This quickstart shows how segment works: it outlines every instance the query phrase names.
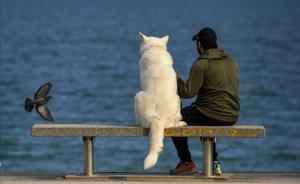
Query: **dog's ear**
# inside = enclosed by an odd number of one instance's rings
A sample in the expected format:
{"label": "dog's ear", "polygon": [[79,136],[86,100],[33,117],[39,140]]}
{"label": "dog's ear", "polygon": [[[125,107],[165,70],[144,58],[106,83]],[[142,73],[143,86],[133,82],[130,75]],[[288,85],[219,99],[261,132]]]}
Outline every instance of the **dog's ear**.
{"label": "dog's ear", "polygon": [[167,45],[169,38],[169,36],[167,35],[161,38],[161,39],[164,44]]}
{"label": "dog's ear", "polygon": [[140,32],[139,31],[140,40],[143,42],[145,42],[149,39],[144,33]]}

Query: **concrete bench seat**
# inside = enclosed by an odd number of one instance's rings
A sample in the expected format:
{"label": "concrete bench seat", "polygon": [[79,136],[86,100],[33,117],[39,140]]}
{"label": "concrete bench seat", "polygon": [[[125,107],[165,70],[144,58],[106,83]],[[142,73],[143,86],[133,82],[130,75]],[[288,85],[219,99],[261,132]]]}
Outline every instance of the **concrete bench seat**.
{"label": "concrete bench seat", "polygon": [[[117,125],[95,124],[35,124],[32,128],[32,136],[45,136],[74,137],[78,136],[83,137],[85,148],[85,163],[84,174],[79,177],[82,178],[88,178],[95,177],[93,169],[94,149],[94,143],[95,137],[110,137],[108,136],[116,137],[120,136],[133,137],[148,136],[149,132],[149,128],[143,128],[137,125]],[[206,177],[214,177],[212,173],[212,144],[216,137],[246,138],[262,138],[266,135],[264,126],[241,126],[189,126],[177,128],[171,128],[165,129],[164,134],[167,137],[202,137],[203,151],[203,175]],[[69,179],[71,177],[65,176]]]}

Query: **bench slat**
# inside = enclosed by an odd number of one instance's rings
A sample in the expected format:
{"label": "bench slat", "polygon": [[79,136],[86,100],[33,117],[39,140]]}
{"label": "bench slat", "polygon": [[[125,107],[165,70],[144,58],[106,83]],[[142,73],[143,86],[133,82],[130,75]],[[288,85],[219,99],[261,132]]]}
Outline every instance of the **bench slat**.
{"label": "bench slat", "polygon": [[[128,137],[143,136],[149,136],[149,128],[143,128],[137,125],[116,125],[94,124],[35,124],[32,128],[32,136],[84,136],[88,137],[93,136],[124,136]],[[265,137],[266,134],[264,126],[248,125],[240,125],[238,126],[189,126],[177,128],[171,128],[165,129],[164,135],[168,137],[172,136],[176,137],[185,136],[191,137],[195,136],[200,137],[223,137],[258,138]]]}

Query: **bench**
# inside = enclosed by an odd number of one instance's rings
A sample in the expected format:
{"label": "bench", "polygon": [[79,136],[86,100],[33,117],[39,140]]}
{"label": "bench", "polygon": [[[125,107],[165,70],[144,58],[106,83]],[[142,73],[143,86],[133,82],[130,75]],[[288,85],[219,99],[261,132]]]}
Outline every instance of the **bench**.
{"label": "bench", "polygon": [[[94,152],[94,145],[95,137],[100,136],[112,136],[116,137],[121,136],[132,137],[149,136],[149,128],[143,128],[137,125],[112,125],[90,124],[35,124],[32,128],[32,136],[59,136],[63,137],[67,136],[76,137],[83,137],[84,147],[84,172],[79,178],[90,178],[95,177],[93,166]],[[167,137],[202,137],[203,151],[203,176],[207,178],[213,177],[212,154],[212,145],[214,138],[219,137],[244,138],[263,138],[266,134],[264,126],[187,126],[185,127],[165,129],[164,134]],[[67,176],[65,178],[73,178]]]}

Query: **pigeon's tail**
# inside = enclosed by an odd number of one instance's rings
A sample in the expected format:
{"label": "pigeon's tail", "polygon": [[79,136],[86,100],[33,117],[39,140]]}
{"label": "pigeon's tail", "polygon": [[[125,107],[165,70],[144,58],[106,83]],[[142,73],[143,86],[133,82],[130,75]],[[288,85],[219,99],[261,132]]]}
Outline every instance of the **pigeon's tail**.
{"label": "pigeon's tail", "polygon": [[32,99],[28,98],[26,98],[25,103],[25,109],[27,112],[31,112],[33,108],[33,106],[31,102],[32,102]]}

